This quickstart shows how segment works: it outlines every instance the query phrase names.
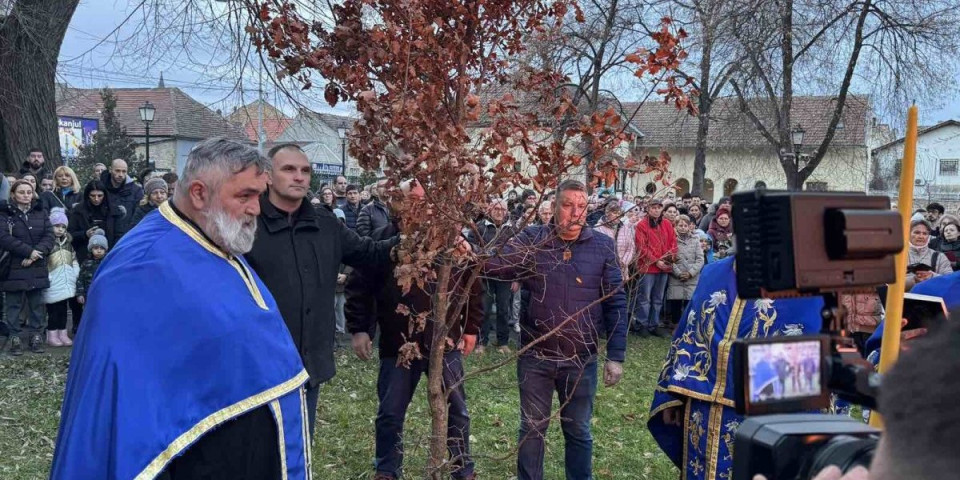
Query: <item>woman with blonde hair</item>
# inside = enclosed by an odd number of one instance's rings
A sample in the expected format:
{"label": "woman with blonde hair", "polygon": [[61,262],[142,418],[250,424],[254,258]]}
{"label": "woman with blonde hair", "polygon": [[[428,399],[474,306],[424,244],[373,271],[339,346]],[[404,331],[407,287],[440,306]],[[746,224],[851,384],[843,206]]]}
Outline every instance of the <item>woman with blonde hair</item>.
{"label": "woman with blonde hair", "polygon": [[62,208],[69,215],[76,204],[80,202],[82,193],[82,189],[77,176],[73,169],[67,166],[61,166],[56,168],[53,175],[54,183],[54,189],[50,192],[44,192],[40,194],[40,202],[43,209],[49,212],[54,208]]}

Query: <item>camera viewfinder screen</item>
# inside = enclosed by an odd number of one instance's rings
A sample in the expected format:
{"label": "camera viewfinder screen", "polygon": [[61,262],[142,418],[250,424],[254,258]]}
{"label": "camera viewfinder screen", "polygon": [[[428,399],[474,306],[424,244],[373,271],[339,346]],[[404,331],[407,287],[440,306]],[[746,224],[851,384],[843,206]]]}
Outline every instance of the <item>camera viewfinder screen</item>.
{"label": "camera viewfinder screen", "polygon": [[796,342],[754,344],[748,346],[749,384],[749,403],[758,403],[773,402],[819,396],[821,392],[821,343],[817,341],[800,341]]}

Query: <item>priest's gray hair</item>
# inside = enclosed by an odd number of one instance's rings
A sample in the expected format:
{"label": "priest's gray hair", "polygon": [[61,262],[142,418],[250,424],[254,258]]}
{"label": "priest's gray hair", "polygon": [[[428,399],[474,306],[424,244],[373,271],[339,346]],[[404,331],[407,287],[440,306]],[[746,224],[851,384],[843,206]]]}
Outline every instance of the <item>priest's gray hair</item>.
{"label": "priest's gray hair", "polygon": [[203,141],[194,146],[188,154],[184,168],[177,182],[176,193],[178,197],[189,195],[189,185],[196,180],[201,180],[210,189],[215,191],[220,188],[226,179],[245,170],[250,167],[255,167],[258,174],[271,170],[272,166],[271,160],[264,156],[254,147],[239,141],[223,138],[212,138]]}

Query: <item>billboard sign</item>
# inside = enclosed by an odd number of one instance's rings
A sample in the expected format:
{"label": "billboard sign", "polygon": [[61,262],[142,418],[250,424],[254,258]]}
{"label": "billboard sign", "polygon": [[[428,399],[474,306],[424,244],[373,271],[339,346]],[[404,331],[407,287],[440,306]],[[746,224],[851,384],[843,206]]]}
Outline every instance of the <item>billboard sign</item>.
{"label": "billboard sign", "polygon": [[327,176],[333,176],[340,175],[343,167],[339,164],[332,164],[312,163],[313,173],[318,175]]}
{"label": "billboard sign", "polygon": [[94,135],[97,131],[99,122],[97,119],[92,119],[76,117],[58,117],[58,133],[62,159],[66,161],[78,158],[80,146],[92,144]]}

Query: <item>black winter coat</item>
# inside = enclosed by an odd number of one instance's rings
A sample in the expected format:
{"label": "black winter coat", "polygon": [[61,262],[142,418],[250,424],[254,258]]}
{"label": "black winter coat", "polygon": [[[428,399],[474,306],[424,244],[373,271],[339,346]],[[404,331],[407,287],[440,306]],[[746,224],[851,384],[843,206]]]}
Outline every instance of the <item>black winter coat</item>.
{"label": "black winter coat", "polygon": [[73,239],[72,243],[77,254],[78,263],[83,263],[89,256],[87,231],[95,225],[103,229],[110,248],[113,248],[117,240],[117,223],[121,221],[122,215],[118,209],[111,207],[108,214],[97,210],[91,211],[85,203],[81,202],[70,214],[68,230]]}
{"label": "black winter coat", "polygon": [[352,230],[357,230],[358,220],[361,211],[362,205],[358,204],[356,206],[352,205],[348,202],[346,202],[339,208],[344,212],[345,216],[345,220],[346,226]]}
{"label": "black winter coat", "polygon": [[[5,203],[0,204],[0,249],[11,253],[11,265],[8,277],[0,283],[0,290],[7,292],[14,292],[48,288],[50,284],[46,264],[46,257],[54,246],[54,233],[47,213],[36,200],[27,214],[12,204]],[[29,257],[34,249],[45,256],[27,267],[22,266],[22,261]]]}
{"label": "black winter coat", "polygon": [[260,198],[261,212],[258,221],[256,237],[252,250],[244,256],[273,295],[310,377],[310,385],[315,386],[335,376],[334,350],[335,332],[334,301],[337,277],[341,263],[355,267],[388,263],[390,251],[397,240],[379,242],[359,237],[354,231],[344,227],[332,212],[325,208],[315,209],[307,202],[303,202],[291,222],[289,215],[272,205],[265,195]]}
{"label": "black winter coat", "polygon": [[135,183],[128,177],[127,182],[119,187],[113,187],[110,170],[103,172],[100,180],[106,187],[106,194],[109,200],[109,204],[113,208],[123,207],[123,217],[116,223],[115,230],[115,234],[118,239],[132,227],[132,219],[137,207],[144,196],[143,188],[139,185]]}
{"label": "black winter coat", "polygon": [[129,226],[130,227],[128,230],[134,227],[148,214],[154,210],[155,210],[159,207],[154,206],[148,201],[146,204],[138,205]]}
{"label": "black winter coat", "polygon": [[387,226],[390,222],[390,215],[386,206],[376,198],[361,209],[357,222],[356,231],[360,236],[367,237],[371,236],[374,232]]}
{"label": "black winter coat", "polygon": [[72,192],[64,196],[61,189],[56,188],[51,192],[43,192],[39,195],[42,208],[48,212],[55,208],[63,208],[68,215],[80,200],[81,196],[80,192]]}
{"label": "black winter coat", "polygon": [[41,166],[39,170],[34,171],[32,166],[29,161],[24,161],[19,171],[19,175],[21,176],[29,173],[35,176],[38,185],[41,180],[47,176],[51,176],[51,172],[47,168],[46,166]]}

